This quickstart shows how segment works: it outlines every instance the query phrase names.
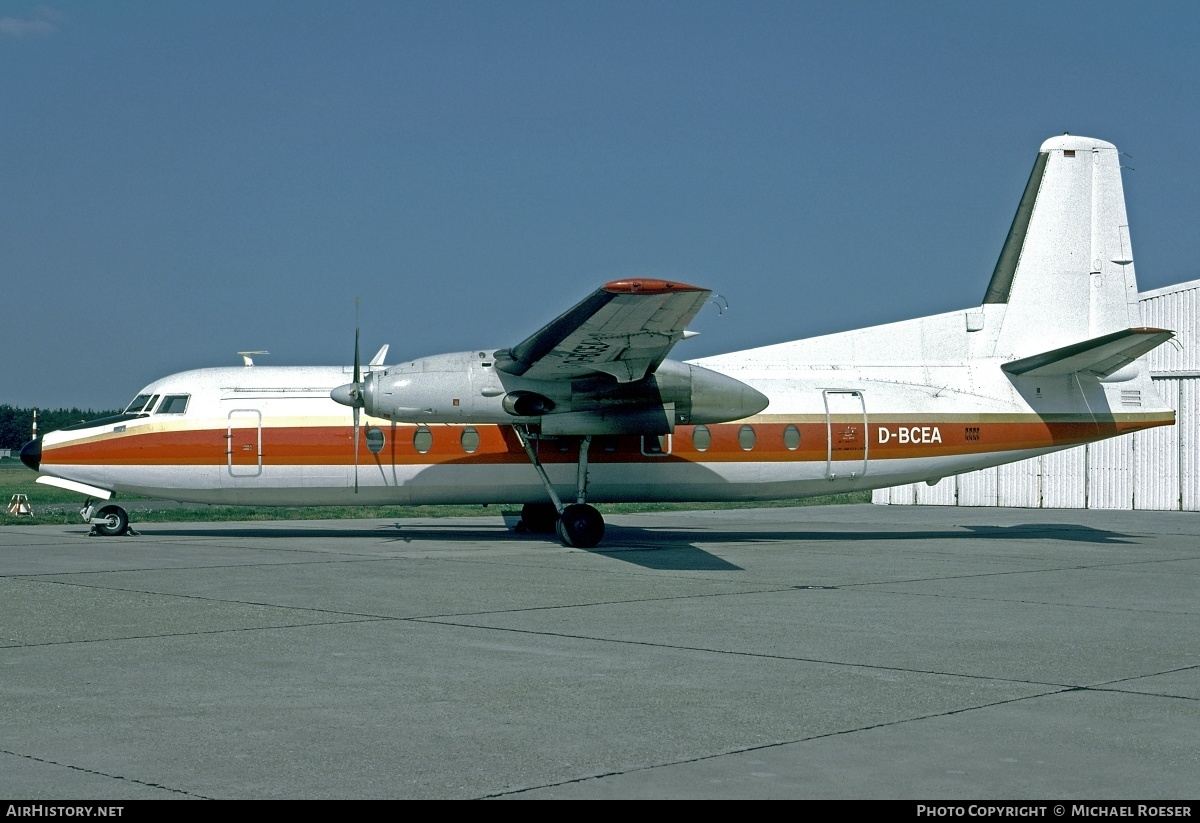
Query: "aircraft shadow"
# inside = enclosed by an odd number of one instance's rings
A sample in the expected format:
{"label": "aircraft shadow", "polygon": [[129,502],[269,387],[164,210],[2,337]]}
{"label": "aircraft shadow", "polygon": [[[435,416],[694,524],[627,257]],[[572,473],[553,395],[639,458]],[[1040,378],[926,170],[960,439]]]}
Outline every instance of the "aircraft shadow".
{"label": "aircraft shadow", "polygon": [[976,537],[1011,539],[1049,539],[1101,544],[1133,544],[1138,542],[1126,534],[1074,524],[1021,524],[1010,526],[964,526],[972,531]]}
{"label": "aircraft shadow", "polygon": [[[557,548],[560,544],[554,535],[521,533],[495,527],[423,524],[413,525],[398,523],[363,528],[307,529],[290,525],[285,527],[262,525],[222,529],[181,527],[157,528],[154,523],[135,527],[139,535],[161,538],[213,538],[267,540],[282,540],[324,538],[335,539],[361,538],[373,534],[390,534],[389,542],[435,541],[445,543],[474,543],[483,540],[515,540],[530,543],[544,543]],[[607,531],[617,539],[606,539],[605,546],[584,550],[596,556],[606,556],[650,569],[671,570],[737,571],[742,568],[692,545],[688,536],[678,536],[668,532],[636,528],[611,527]],[[747,535],[747,539],[762,539],[761,535]]]}
{"label": "aircraft shadow", "polygon": [[[697,542],[761,544],[789,543],[806,544],[866,541],[936,541],[974,539],[993,540],[1055,540],[1104,545],[1135,544],[1136,540],[1122,533],[1072,524],[1023,524],[1008,526],[949,526],[941,530],[900,531],[854,530],[843,531],[778,529],[732,530],[681,528],[647,528],[608,524],[603,545],[585,551],[595,556],[601,556],[653,570],[696,571],[739,571],[743,568],[698,547]],[[228,538],[268,540],[361,538],[373,534],[388,536],[389,542],[437,541],[447,543],[462,543],[501,539],[559,546],[556,536],[545,534],[519,533],[502,527],[453,524],[408,524],[402,521],[361,528],[307,529],[298,526],[244,525],[227,529],[139,526],[138,531],[157,538]]]}
{"label": "aircraft shadow", "polygon": [[[972,526],[960,525],[948,526],[943,530],[899,531],[875,531],[859,530],[837,531],[813,531],[764,529],[752,531],[723,531],[706,528],[702,530],[706,540],[725,542],[826,542],[942,540],[985,539],[1020,540],[1057,540],[1098,544],[1136,544],[1137,540],[1123,533],[1072,524],[1022,524],[1010,526]],[[621,532],[643,532],[647,539],[661,540],[670,533],[682,537],[693,531],[686,526],[669,532],[657,530],[609,528],[605,537],[606,543]],[[964,533],[961,529],[968,529],[970,533]]]}

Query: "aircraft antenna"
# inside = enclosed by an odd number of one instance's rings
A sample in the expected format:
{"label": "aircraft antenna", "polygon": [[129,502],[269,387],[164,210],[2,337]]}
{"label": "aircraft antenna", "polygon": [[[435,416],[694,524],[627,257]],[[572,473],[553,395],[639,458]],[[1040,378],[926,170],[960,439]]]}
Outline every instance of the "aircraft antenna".
{"label": "aircraft antenna", "polygon": [[269,354],[269,352],[264,350],[258,350],[256,351],[241,351],[237,353],[242,357],[245,367],[251,367],[255,365],[252,358],[253,355],[262,355]]}

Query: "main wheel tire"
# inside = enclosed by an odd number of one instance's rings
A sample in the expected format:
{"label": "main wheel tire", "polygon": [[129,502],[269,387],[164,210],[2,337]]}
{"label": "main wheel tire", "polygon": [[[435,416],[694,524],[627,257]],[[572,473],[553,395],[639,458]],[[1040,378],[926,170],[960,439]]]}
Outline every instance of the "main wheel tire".
{"label": "main wheel tire", "polygon": [[585,504],[573,504],[564,508],[557,525],[557,532],[564,545],[585,549],[594,547],[600,543],[605,530],[605,525],[601,514],[592,506]]}
{"label": "main wheel tire", "polygon": [[96,516],[101,520],[93,524],[98,534],[106,536],[116,536],[124,534],[128,530],[129,522],[128,515],[124,509],[115,505],[109,505],[100,509]]}
{"label": "main wheel tire", "polygon": [[521,520],[524,524],[527,532],[539,534],[551,534],[555,532],[559,516],[556,508],[551,503],[530,503],[523,506],[521,512]]}

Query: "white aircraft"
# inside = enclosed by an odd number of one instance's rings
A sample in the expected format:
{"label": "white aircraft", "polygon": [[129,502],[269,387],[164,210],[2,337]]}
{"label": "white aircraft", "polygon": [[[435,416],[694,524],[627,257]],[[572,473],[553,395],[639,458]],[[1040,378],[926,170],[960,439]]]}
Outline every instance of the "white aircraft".
{"label": "white aircraft", "polygon": [[711,293],[708,289],[663,280],[633,279],[608,283],[525,340],[507,348],[482,348],[385,365],[386,347],[368,364],[343,367],[259,367],[199,369],[168,376],[145,387],[122,414],[49,432],[25,445],[20,456],[42,482],[88,495],[81,515],[102,535],[126,532],[128,513],[108,500],[116,493],[213,504],[280,505],[521,503],[527,530],[557,533],[565,545],[586,548],[599,544],[605,522],[589,501],[750,501],[804,497],[939,479],[1175,421],[1173,410],[1156,394],[1142,355],[1174,336],[1168,329],[1142,328],[1117,148],[1100,140],[1063,134],[1043,143],[980,307],[684,362],[665,359]]}

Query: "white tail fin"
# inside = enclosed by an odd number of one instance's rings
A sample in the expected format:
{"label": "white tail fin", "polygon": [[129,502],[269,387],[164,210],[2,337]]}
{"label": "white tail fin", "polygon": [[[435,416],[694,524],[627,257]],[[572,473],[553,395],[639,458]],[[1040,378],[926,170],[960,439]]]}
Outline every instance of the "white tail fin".
{"label": "white tail fin", "polygon": [[988,288],[983,304],[1006,304],[994,355],[1017,359],[1140,326],[1136,280],[1117,149],[1113,144],[1092,138],[1065,135],[1044,141]]}

